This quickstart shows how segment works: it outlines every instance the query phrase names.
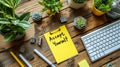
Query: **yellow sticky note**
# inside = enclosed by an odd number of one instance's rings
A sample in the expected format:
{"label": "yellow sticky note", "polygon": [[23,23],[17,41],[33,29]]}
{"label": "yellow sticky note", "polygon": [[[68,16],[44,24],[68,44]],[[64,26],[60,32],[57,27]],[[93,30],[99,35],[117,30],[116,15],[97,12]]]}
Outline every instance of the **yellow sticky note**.
{"label": "yellow sticky note", "polygon": [[85,59],[83,60],[78,63],[79,67],[90,67],[87,61]]}
{"label": "yellow sticky note", "polygon": [[71,38],[65,25],[64,25],[59,28],[50,32],[45,33],[44,35],[49,46],[55,59],[56,59],[57,63],[59,63],[68,59],[78,54],[77,50]]}

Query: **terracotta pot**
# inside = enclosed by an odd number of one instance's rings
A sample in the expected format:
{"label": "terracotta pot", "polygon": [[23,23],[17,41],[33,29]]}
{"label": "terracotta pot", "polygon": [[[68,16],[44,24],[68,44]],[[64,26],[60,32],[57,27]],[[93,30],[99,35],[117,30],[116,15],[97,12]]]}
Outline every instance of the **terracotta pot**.
{"label": "terracotta pot", "polygon": [[68,3],[71,8],[78,9],[84,7],[86,3],[86,1],[83,3],[76,3],[72,0],[68,0]]}
{"label": "terracotta pot", "polygon": [[94,0],[93,0],[92,9],[93,13],[97,16],[101,16],[102,15],[106,13],[104,12],[103,12],[97,9],[94,5]]}

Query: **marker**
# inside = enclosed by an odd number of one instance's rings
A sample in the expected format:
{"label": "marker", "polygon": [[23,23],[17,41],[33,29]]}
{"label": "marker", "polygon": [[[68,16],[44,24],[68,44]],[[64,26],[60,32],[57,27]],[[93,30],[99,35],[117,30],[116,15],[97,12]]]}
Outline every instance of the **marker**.
{"label": "marker", "polygon": [[46,62],[52,67],[57,67],[43,55],[36,49],[34,49],[34,52]]}
{"label": "marker", "polygon": [[28,67],[32,67],[32,65],[24,58],[22,54],[19,54],[19,56],[24,62]]}
{"label": "marker", "polygon": [[12,56],[17,62],[21,67],[26,67],[24,65],[18,58],[11,50],[10,53]]}

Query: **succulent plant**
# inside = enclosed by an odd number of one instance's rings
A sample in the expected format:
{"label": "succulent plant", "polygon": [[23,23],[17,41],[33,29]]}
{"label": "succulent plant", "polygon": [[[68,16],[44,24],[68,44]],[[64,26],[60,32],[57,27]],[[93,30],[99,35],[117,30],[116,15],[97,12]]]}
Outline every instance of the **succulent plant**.
{"label": "succulent plant", "polygon": [[32,17],[33,21],[39,23],[42,19],[42,14],[39,12],[33,12]]}
{"label": "succulent plant", "polygon": [[40,0],[39,4],[45,7],[41,10],[44,12],[45,10],[48,14],[50,12],[49,16],[50,15],[51,16],[56,14],[57,12],[58,14],[61,8],[63,3],[59,0],[42,0],[42,3]]}
{"label": "succulent plant", "polygon": [[97,9],[101,11],[106,12],[110,11],[112,7],[113,0],[94,0],[94,4]]}
{"label": "succulent plant", "polygon": [[86,19],[84,19],[84,18],[80,16],[80,17],[75,18],[74,21],[74,26],[79,29],[83,29],[86,25]]}

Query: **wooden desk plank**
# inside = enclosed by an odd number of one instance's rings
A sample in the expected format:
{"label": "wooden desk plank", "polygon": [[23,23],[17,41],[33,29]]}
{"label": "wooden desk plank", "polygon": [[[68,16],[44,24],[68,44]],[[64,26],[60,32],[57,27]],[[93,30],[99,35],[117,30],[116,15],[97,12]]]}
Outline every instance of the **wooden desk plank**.
{"label": "wooden desk plank", "polygon": [[108,63],[102,66],[102,67],[106,67],[108,64],[112,64],[113,67],[120,67],[120,57],[116,59],[111,61],[111,62]]}
{"label": "wooden desk plank", "polygon": [[[35,11],[41,11],[43,7],[43,6],[40,5],[37,0],[33,0],[26,2],[27,3],[20,4],[18,8],[16,9],[16,13],[20,14],[23,13],[27,12],[31,12],[31,14]],[[64,8],[63,6],[61,9],[62,10],[68,7],[67,0],[62,0]],[[43,12],[42,15],[43,18],[47,16],[48,16],[46,12]]]}

